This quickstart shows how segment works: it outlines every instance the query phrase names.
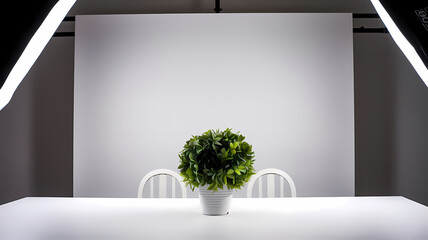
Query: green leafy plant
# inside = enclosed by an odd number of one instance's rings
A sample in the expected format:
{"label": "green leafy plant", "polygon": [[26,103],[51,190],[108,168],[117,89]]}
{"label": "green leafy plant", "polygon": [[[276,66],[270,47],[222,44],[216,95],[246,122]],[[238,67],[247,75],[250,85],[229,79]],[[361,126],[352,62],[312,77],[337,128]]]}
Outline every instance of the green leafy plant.
{"label": "green leafy plant", "polygon": [[251,145],[244,141],[245,137],[239,133],[233,133],[229,128],[224,131],[214,130],[207,131],[200,136],[193,136],[187,141],[179,155],[180,161],[179,169],[186,185],[190,185],[192,191],[197,188],[208,184],[208,190],[218,191],[219,188],[223,190],[225,186],[228,189],[240,189],[245,183],[249,181],[251,176],[255,174],[253,164],[255,160]]}

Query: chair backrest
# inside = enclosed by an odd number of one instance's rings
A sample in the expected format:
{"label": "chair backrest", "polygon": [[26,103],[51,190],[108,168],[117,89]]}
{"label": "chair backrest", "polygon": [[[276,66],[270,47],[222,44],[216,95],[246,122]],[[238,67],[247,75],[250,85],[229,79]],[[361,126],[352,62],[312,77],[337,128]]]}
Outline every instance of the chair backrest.
{"label": "chair backrest", "polygon": [[181,188],[181,197],[186,199],[187,195],[186,188],[182,180],[182,177],[177,173],[171,170],[167,169],[157,169],[150,172],[144,176],[140,183],[138,190],[138,198],[142,198],[143,192],[145,186],[149,181],[150,191],[150,198],[154,198],[154,177],[159,175],[159,198],[167,198],[167,176],[170,176],[171,180],[171,185],[172,197],[175,198],[176,196],[176,179],[179,183]]}
{"label": "chair backrest", "polygon": [[267,198],[275,197],[275,175],[280,176],[280,188],[279,186],[280,193],[280,197],[284,197],[284,180],[288,180],[287,181],[290,187],[291,197],[296,197],[296,188],[293,180],[288,174],[281,170],[273,168],[268,168],[257,172],[255,175],[253,175],[249,182],[247,190],[247,198],[252,198],[252,191],[255,183],[258,179],[258,197],[262,197],[263,187],[262,176],[267,175]]}

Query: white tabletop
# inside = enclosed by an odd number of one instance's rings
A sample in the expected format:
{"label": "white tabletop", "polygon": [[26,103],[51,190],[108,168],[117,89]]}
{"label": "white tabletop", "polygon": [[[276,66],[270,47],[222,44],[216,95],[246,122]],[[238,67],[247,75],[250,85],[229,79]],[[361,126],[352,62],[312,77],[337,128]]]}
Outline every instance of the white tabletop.
{"label": "white tabletop", "polygon": [[353,239],[367,239],[372,240],[383,239],[428,240],[428,207],[424,206],[402,197],[348,197],[346,198],[317,198],[233,199],[231,213],[226,216],[206,216],[202,214],[198,199],[131,199],[109,198],[26,198],[0,206],[0,240],[23,240],[32,239],[49,240],[124,239],[186,239],[220,239],[248,240],[255,239]]}

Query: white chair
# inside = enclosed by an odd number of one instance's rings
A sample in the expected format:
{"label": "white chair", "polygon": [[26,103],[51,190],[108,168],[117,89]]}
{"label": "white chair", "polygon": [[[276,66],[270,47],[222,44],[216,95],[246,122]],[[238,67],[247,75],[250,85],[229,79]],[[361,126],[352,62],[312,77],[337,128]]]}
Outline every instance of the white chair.
{"label": "white chair", "polygon": [[181,197],[186,199],[187,195],[186,188],[182,180],[183,180],[181,176],[177,173],[171,170],[167,169],[157,169],[150,172],[144,176],[140,183],[138,190],[138,198],[142,198],[144,188],[147,182],[149,182],[150,188],[150,198],[154,198],[154,177],[159,175],[159,198],[167,198],[167,176],[171,176],[171,182],[172,198],[176,198],[176,179],[179,183],[181,188]]}
{"label": "white chair", "polygon": [[250,179],[247,190],[247,198],[252,198],[252,191],[255,183],[258,179],[258,197],[262,198],[263,188],[262,176],[267,175],[267,198],[271,198],[275,197],[275,180],[274,176],[276,175],[280,176],[280,197],[284,197],[284,178],[289,183],[291,193],[291,197],[296,197],[296,188],[294,182],[290,176],[282,170],[272,168],[268,168],[258,172]]}

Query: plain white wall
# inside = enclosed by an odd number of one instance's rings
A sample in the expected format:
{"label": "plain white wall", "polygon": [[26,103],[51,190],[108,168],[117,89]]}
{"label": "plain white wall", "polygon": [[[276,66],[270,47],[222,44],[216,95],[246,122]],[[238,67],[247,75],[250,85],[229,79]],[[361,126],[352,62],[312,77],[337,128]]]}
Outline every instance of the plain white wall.
{"label": "plain white wall", "polygon": [[[189,15],[146,15],[78,16],[76,23],[75,56],[74,189],[74,196],[135,197],[139,182],[146,173],[155,168],[168,168],[176,170],[178,163],[178,154],[187,139],[206,130],[231,128],[244,134],[256,153],[256,170],[274,166],[288,172],[296,183],[298,196],[354,196],[354,126],[352,40],[352,23],[351,14],[193,14]],[[237,197],[245,195],[245,189],[236,193]]]}

